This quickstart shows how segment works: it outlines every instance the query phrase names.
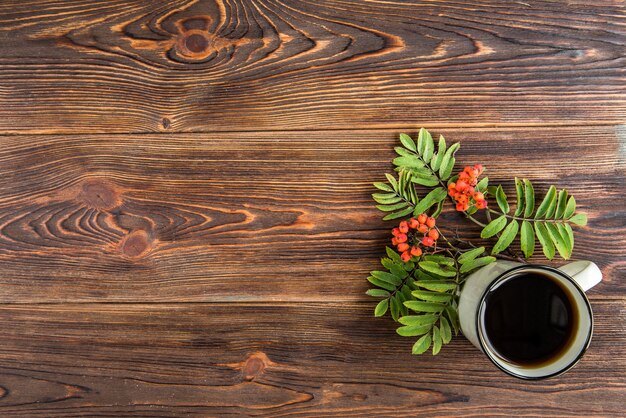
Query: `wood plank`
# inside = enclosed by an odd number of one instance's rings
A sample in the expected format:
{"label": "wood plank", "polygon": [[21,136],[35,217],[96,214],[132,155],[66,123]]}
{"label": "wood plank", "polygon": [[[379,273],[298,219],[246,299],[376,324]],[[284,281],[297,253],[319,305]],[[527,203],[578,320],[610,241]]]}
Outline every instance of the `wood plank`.
{"label": "wood plank", "polygon": [[0,3],[0,132],[27,133],[274,130],[366,127],[373,128],[426,124],[437,126],[469,126],[537,124],[611,124],[626,121],[625,12],[622,2],[595,0],[566,3],[550,1],[488,1],[456,2],[361,0],[271,1],[112,0],[107,2],[11,0]]}
{"label": "wood plank", "polygon": [[[0,187],[0,302],[123,301],[323,301],[362,300],[368,272],[376,268],[389,238],[390,222],[383,222],[371,199],[372,182],[384,179],[397,139],[397,132],[334,131],[319,132],[152,135],[60,136],[0,136],[0,170],[5,178]],[[589,226],[578,229],[574,258],[595,260],[606,274],[604,283],[592,292],[607,297],[625,292],[626,213],[623,203],[624,163],[624,131],[613,127],[443,131],[449,141],[462,140],[463,146],[457,157],[460,165],[485,162],[491,181],[502,181],[511,191],[513,175],[531,178],[540,193],[551,183],[568,188],[577,198],[579,209],[589,212]],[[438,225],[447,231],[460,226],[473,238],[479,231],[453,211],[444,213]]]}
{"label": "wood plank", "polygon": [[537,382],[522,381],[502,373],[464,339],[459,336],[436,357],[410,355],[411,339],[396,335],[391,320],[372,318],[373,303],[364,304],[168,304],[0,305],[0,387],[0,415],[16,417],[131,416],[371,416],[480,416],[489,415],[594,416],[620,416],[626,401],[626,347],[623,343],[623,326],[626,320],[626,299],[593,302],[597,326],[592,344],[581,362],[563,376]]}

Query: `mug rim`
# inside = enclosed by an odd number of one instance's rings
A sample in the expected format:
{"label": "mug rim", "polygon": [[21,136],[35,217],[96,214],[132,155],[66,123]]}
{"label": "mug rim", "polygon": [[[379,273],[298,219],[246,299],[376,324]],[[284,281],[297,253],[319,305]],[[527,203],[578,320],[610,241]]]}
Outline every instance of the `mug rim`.
{"label": "mug rim", "polygon": [[[486,355],[492,363],[507,374],[525,380],[539,380],[554,377],[564,373],[576,365],[581,359],[590,345],[593,332],[594,324],[593,312],[589,301],[584,291],[573,278],[564,272],[555,268],[548,266],[536,264],[525,264],[513,267],[503,272],[494,279],[486,288],[480,298],[478,304],[478,309],[476,317],[476,327],[479,345],[481,349]],[[488,348],[483,342],[484,337],[486,340],[480,321],[485,304],[485,299],[488,293],[498,284],[504,281],[519,270],[525,269],[535,269],[544,270],[562,277],[570,282],[580,293],[590,315],[590,325],[587,337],[585,342],[575,359],[566,366],[555,372],[547,375],[537,376],[527,376],[513,372],[503,367],[494,357]]]}

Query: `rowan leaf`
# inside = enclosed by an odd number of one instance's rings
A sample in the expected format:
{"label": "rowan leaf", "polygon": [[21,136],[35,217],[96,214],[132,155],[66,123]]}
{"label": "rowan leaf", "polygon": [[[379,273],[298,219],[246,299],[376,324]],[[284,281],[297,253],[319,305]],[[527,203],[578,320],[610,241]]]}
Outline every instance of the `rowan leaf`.
{"label": "rowan leaf", "polygon": [[452,171],[454,167],[455,162],[454,155],[459,148],[461,144],[457,142],[450,146],[446,151],[442,160],[441,167],[440,165],[439,172],[440,178],[445,181],[449,178]]}
{"label": "rowan leaf", "polygon": [[481,255],[485,252],[485,247],[479,247],[465,252],[459,257],[457,261],[461,264],[463,264],[475,259],[477,257]]}
{"label": "rowan leaf", "polygon": [[419,267],[427,272],[435,274],[444,277],[455,277],[457,272],[453,269],[448,266],[442,266],[436,262],[430,261],[423,261],[418,263]]}
{"label": "rowan leaf", "polygon": [[390,186],[385,183],[381,182],[376,182],[372,184],[375,185],[373,186],[380,190],[388,192],[394,192],[394,189]]}
{"label": "rowan leaf", "polygon": [[535,235],[531,223],[525,220],[521,224],[520,239],[521,249],[524,254],[525,258],[529,258],[533,255],[535,244]]}
{"label": "rowan leaf", "polygon": [[436,291],[435,292],[419,290],[412,291],[412,296],[424,301],[431,302],[435,302],[444,303],[448,302],[452,299],[452,295],[448,293],[443,293]]}
{"label": "rowan leaf", "polygon": [[467,273],[477,268],[482,267],[496,261],[496,258],[492,256],[486,256],[467,261],[461,266],[460,271],[462,274]]}
{"label": "rowan leaf", "polygon": [[413,346],[412,351],[413,354],[417,355],[422,354],[430,348],[432,341],[431,335],[430,334],[426,334],[419,338]]}
{"label": "rowan leaf", "polygon": [[413,208],[414,207],[410,206],[405,209],[401,211],[392,213],[387,215],[382,219],[384,220],[388,220],[400,218],[404,217],[408,215],[413,212]]}
{"label": "rowan leaf", "polygon": [[560,219],[562,218],[566,208],[567,204],[567,202],[568,194],[566,189],[564,189],[559,192],[557,201],[558,200],[556,212],[554,216],[555,219]]}
{"label": "rowan leaf", "polygon": [[433,345],[432,354],[436,356],[439,352],[442,346],[442,340],[440,331],[438,327],[434,326],[432,329],[432,333]]}
{"label": "rowan leaf", "polygon": [[396,287],[395,285],[386,282],[376,278],[370,275],[367,279],[370,283],[374,284],[374,285],[387,290],[390,291],[395,291]]}
{"label": "rowan leaf", "polygon": [[371,274],[370,275],[375,278],[391,284],[397,286],[402,282],[402,278],[390,273],[382,271],[373,271],[369,273]]}
{"label": "rowan leaf", "polygon": [[544,218],[548,218],[547,214],[550,207],[552,205],[556,202],[556,189],[554,186],[550,186],[547,193],[542,202],[538,208],[535,215],[535,219]]}
{"label": "rowan leaf", "polygon": [[536,235],[542,247],[543,252],[547,259],[552,260],[555,254],[555,248],[553,243],[545,226],[543,222],[536,222],[534,223]]}
{"label": "rowan leaf", "polygon": [[522,181],[516,177],[515,180],[516,193],[517,197],[517,202],[516,209],[514,213],[514,216],[520,216],[524,211],[524,187]]}
{"label": "rowan leaf", "polygon": [[446,198],[447,194],[446,190],[442,187],[437,187],[430,192],[419,201],[415,206],[413,212],[415,216],[417,216],[425,212],[433,205],[441,201]]}
{"label": "rowan leaf", "polygon": [[415,143],[412,138],[409,135],[402,133],[400,135],[400,142],[401,142],[403,146],[412,151],[416,152],[417,148]]}
{"label": "rowan leaf", "polygon": [[563,237],[557,227],[554,223],[546,223],[546,228],[550,237],[560,256],[565,260],[569,259],[571,255],[569,251],[569,247],[566,242],[569,237]]}
{"label": "rowan leaf", "polygon": [[443,316],[441,316],[439,321],[440,323],[440,328],[441,332],[442,340],[444,344],[448,344],[451,341],[452,337],[451,327],[447,319]]}
{"label": "rowan leaf", "polygon": [[576,209],[576,201],[574,197],[575,196],[570,196],[567,202],[566,207],[563,214],[563,218],[565,219],[569,219],[574,213]]}
{"label": "rowan leaf", "polygon": [[497,185],[496,196],[496,200],[499,207],[502,212],[506,214],[509,213],[510,209],[507,199],[506,194],[505,194],[501,185]]}
{"label": "rowan leaf", "polygon": [[587,215],[584,213],[578,213],[567,220],[575,225],[584,226],[587,224]]}
{"label": "rowan leaf", "polygon": [[367,295],[375,297],[389,297],[390,295],[390,293],[388,291],[380,289],[369,289],[366,293]]}
{"label": "rowan leaf", "polygon": [[433,291],[438,292],[443,292],[453,290],[457,287],[457,284],[453,282],[440,280],[419,280],[415,282],[419,287]]}
{"label": "rowan leaf", "polygon": [[524,215],[527,218],[531,217],[534,210],[535,204],[535,197],[534,190],[532,184],[529,180],[525,179],[523,181],[525,186],[524,193],[525,206]]}
{"label": "rowan leaf", "polygon": [[424,148],[421,154],[420,154],[425,162],[428,163],[430,162],[434,153],[434,143],[433,139],[431,135],[427,130],[423,140],[424,144]]}
{"label": "rowan leaf", "polygon": [[409,326],[431,325],[436,322],[439,315],[435,314],[424,314],[420,315],[412,315],[404,316],[399,319],[399,323]]}
{"label": "rowan leaf", "polygon": [[396,329],[397,333],[402,336],[409,337],[421,335],[428,333],[431,329],[433,325],[411,325],[407,326],[403,326]]}
{"label": "rowan leaf", "polygon": [[410,309],[417,312],[429,312],[438,313],[442,311],[445,307],[445,305],[438,303],[431,302],[415,301],[408,301],[403,304]]}
{"label": "rowan leaf", "polygon": [[481,232],[481,238],[489,238],[497,234],[506,226],[507,220],[506,216],[503,215],[495,219],[485,226]]}
{"label": "rowan leaf", "polygon": [[508,248],[515,238],[519,230],[519,224],[516,220],[512,220],[503,231],[500,237],[492,249],[492,254],[497,254]]}
{"label": "rowan leaf", "polygon": [[375,308],[375,316],[378,317],[382,316],[386,313],[388,309],[389,299],[384,299],[379,302]]}
{"label": "rowan leaf", "polygon": [[439,139],[438,150],[433,159],[431,159],[431,164],[430,162],[431,167],[435,172],[439,170],[440,167],[444,157],[446,150],[446,144],[445,140],[443,136],[440,136]]}

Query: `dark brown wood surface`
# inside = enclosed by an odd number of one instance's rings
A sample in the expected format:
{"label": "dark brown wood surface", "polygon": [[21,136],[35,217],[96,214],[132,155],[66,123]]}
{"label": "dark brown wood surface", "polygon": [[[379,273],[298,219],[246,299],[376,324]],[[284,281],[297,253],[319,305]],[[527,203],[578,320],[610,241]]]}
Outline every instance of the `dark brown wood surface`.
{"label": "dark brown wood surface", "polygon": [[[0,2],[0,278],[0,416],[273,416],[623,416],[626,409],[626,86],[626,14],[623,1],[269,1],[10,1]],[[589,225],[576,230],[575,259],[592,259],[601,267],[605,280],[588,293],[597,319],[595,334],[587,354],[577,366],[563,376],[539,382],[524,382],[502,374],[460,335],[436,357],[410,355],[411,341],[396,334],[392,320],[373,318],[374,300],[365,295],[367,273],[376,267],[390,233],[371,201],[372,182],[380,180],[390,164],[399,131],[414,134],[421,125],[462,144],[458,164],[485,163],[489,177],[511,189],[513,176],[530,178],[541,193],[550,183],[569,189],[589,218]],[[439,222],[443,229],[460,227],[467,237],[478,238],[478,231],[452,211],[446,211]]]}

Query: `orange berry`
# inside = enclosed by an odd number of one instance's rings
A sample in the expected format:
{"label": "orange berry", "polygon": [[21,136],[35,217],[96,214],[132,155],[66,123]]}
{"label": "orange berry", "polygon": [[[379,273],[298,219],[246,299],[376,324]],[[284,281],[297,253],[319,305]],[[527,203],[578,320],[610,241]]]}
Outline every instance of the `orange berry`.
{"label": "orange berry", "polygon": [[431,217],[428,217],[426,223],[426,224],[429,228],[433,228],[435,226],[436,222],[435,218]]}
{"label": "orange berry", "polygon": [[424,224],[425,223],[427,219],[427,215],[423,213],[419,215],[417,219],[420,224]]}
{"label": "orange berry", "polygon": [[487,207],[487,201],[485,200],[480,200],[476,201],[476,207],[479,209],[483,209]]}
{"label": "orange berry", "polygon": [[479,201],[484,200],[484,196],[483,193],[479,192],[475,192],[473,195],[474,200],[478,202]]}
{"label": "orange berry", "polygon": [[396,238],[397,242],[400,243],[406,242],[408,239],[407,235],[405,234],[399,234]]}
{"label": "orange berry", "polygon": [[393,228],[392,231],[391,230],[393,236],[397,236],[401,233],[398,228]]}
{"label": "orange berry", "polygon": [[428,230],[428,226],[426,224],[422,224],[417,228],[418,232],[422,233],[426,233]]}
{"label": "orange berry", "polygon": [[412,218],[408,221],[409,224],[409,228],[413,229],[417,229],[419,225],[419,223],[417,219],[416,218]]}
{"label": "orange berry", "polygon": [[448,190],[450,191],[455,189],[456,185],[456,183],[454,182],[450,183],[448,186]]}
{"label": "orange berry", "polygon": [[457,204],[458,203],[463,204],[467,203],[468,199],[469,198],[465,195],[460,195],[456,197]]}
{"label": "orange berry", "polygon": [[405,242],[403,242],[397,245],[398,251],[403,252],[408,250],[409,249],[409,245]]}
{"label": "orange berry", "polygon": [[406,221],[402,221],[401,223],[400,221],[399,228],[398,226],[399,231],[403,233],[407,233],[409,228],[408,224]]}
{"label": "orange berry", "polygon": [[456,210],[459,211],[465,211],[465,205],[461,203],[457,203],[456,206]]}
{"label": "orange berry", "polygon": [[406,262],[410,261],[411,257],[410,253],[407,251],[406,251],[401,254],[401,260],[406,263]]}
{"label": "orange berry", "polygon": [[439,237],[439,232],[435,229],[431,229],[428,233],[428,237],[432,238],[433,240],[437,240]]}
{"label": "orange berry", "polygon": [[391,240],[391,242],[393,246],[397,246],[399,243],[395,237],[394,236]]}
{"label": "orange berry", "polygon": [[456,186],[455,187],[458,192],[462,192],[463,191],[468,187],[468,183],[467,182],[463,180],[459,180],[456,184]]}
{"label": "orange berry", "polygon": [[418,257],[422,255],[422,251],[421,248],[414,246],[413,246],[410,251],[410,253],[413,257],[414,256]]}
{"label": "orange berry", "polygon": [[429,247],[434,245],[434,241],[431,237],[425,236],[421,241],[423,245]]}

